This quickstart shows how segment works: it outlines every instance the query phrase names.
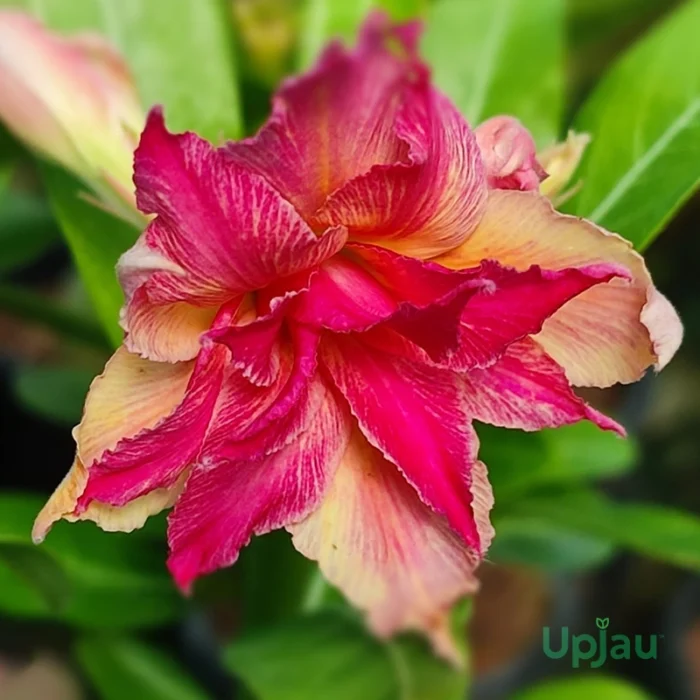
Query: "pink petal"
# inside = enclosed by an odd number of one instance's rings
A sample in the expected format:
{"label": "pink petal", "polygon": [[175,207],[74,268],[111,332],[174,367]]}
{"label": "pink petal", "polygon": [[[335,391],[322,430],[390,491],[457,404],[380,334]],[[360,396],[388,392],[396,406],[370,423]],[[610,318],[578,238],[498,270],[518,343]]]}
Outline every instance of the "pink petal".
{"label": "pink petal", "polygon": [[480,263],[484,258],[492,258],[523,271],[533,264],[554,270],[587,265],[611,264],[622,265],[631,273],[632,281],[614,280],[594,287],[573,299],[547,320],[537,339],[549,355],[563,367],[571,384],[582,386],[608,386],[617,382],[627,383],[638,380],[651,364],[660,370],[671,358],[682,341],[682,326],[673,308],[654,287],[643,260],[627,241],[582,219],[558,214],[546,198],[533,192],[492,191],[484,218],[469,240],[457,249],[440,258],[441,263],[453,269],[469,268]]}
{"label": "pink petal", "polygon": [[479,222],[486,200],[486,179],[474,133],[448,99],[431,88],[427,74],[423,73],[396,98],[403,101],[396,119],[396,133],[408,146],[408,159],[387,165],[379,162],[367,173],[359,175],[332,194],[314,217],[318,226],[342,225],[348,227],[350,239],[371,242],[420,258],[429,258],[456,247],[466,239]]}
{"label": "pink petal", "polygon": [[333,44],[326,49],[315,68],[308,74],[286,81],[274,99],[272,116],[256,137],[228,145],[227,150],[232,160],[259,171],[304,217],[310,217],[323,203],[329,195],[351,179],[368,171],[378,163],[390,164],[407,158],[407,144],[396,134],[394,125],[399,106],[399,96],[412,71],[420,68],[415,55],[417,24],[393,28],[385,16],[374,12],[366,23],[356,49],[350,53],[338,44]]}
{"label": "pink petal", "polygon": [[86,463],[90,476],[87,486],[78,504],[78,510],[82,510],[93,500],[114,505],[122,505],[157,488],[166,488],[172,485],[193,462],[199,453],[212,416],[221,385],[227,354],[225,347],[209,343],[204,347],[197,360],[182,401],[172,412],[151,428],[143,430],[134,436],[121,439],[114,447],[103,452],[91,463]]}
{"label": "pink petal", "polygon": [[449,523],[476,552],[481,553],[484,549],[475,521],[470,490],[471,470],[476,460],[477,441],[463,405],[461,381],[455,373],[415,363],[367,346],[352,335],[324,339],[321,346],[322,363],[349,404],[366,439],[400,469],[425,502],[438,513],[445,515]]}
{"label": "pink petal", "polygon": [[193,362],[171,364],[150,362],[128,352],[121,346],[108,362],[103,373],[93,381],[86,399],[82,420],[73,432],[77,445],[77,452],[74,465],[37,517],[33,533],[35,540],[42,540],[54,522],[60,519],[88,518],[94,520],[104,529],[122,529],[128,531],[143,525],[147,516],[166,507],[172,494],[162,491],[125,509],[116,509],[94,502],[84,512],[76,513],[76,505],[92,475],[91,466],[100,462],[102,456],[113,450],[123,440],[147,433],[163,422],[181,404],[193,370]]}
{"label": "pink petal", "polygon": [[187,590],[196,577],[234,563],[241,548],[247,544],[253,534],[260,535],[302,519],[316,507],[335,471],[345,449],[349,433],[349,420],[345,410],[336,402],[320,380],[316,378],[313,389],[322,394],[322,401],[309,404],[318,407],[301,418],[304,429],[295,441],[270,454],[236,461],[215,453],[207,454],[195,467],[185,489],[169,518],[169,541],[171,552],[168,565],[178,585]]}
{"label": "pink petal", "polygon": [[494,117],[479,125],[475,131],[476,138],[485,166],[489,187],[500,189],[537,190],[547,174],[537,160],[535,143],[529,131],[515,118],[504,116]]}
{"label": "pink petal", "polygon": [[[478,586],[474,571],[481,557],[465,545],[444,519],[424,504],[396,468],[356,432],[319,507],[304,520],[288,527],[296,548],[306,556],[318,561],[324,576],[347,596],[353,604],[367,612],[369,624],[375,633],[385,637],[402,630],[412,629],[427,633],[438,652],[451,660],[460,661],[449,628],[449,614],[452,604],[463,595],[474,592]],[[493,501],[484,466],[477,462],[473,467],[472,499],[484,550],[493,535],[487,516]]]}
{"label": "pink petal", "polygon": [[120,279],[127,292],[144,284],[150,302],[156,306],[184,300],[199,306],[219,305],[244,292],[263,288],[277,279],[316,266],[339,250],[345,242],[345,232],[336,228],[319,237],[311,231],[289,202],[285,201],[261,176],[232,161],[193,133],[174,135],[166,131],[161,110],[155,108],[150,114],[135,157],[135,178],[138,206],[146,214],[157,214],[133,250],[126,254],[120,264]]}
{"label": "pink petal", "polygon": [[486,369],[475,369],[463,375],[466,396],[465,405],[467,413],[477,420],[502,427],[533,431],[570,424],[587,418],[602,428],[625,435],[624,429],[614,421],[593,409],[573,393],[562,368],[531,338],[525,338],[512,344],[501,358]]}
{"label": "pink petal", "polygon": [[628,275],[626,268],[613,264],[594,264],[577,268],[567,268],[553,271],[534,266],[520,272],[490,263],[482,263],[481,267],[492,268],[491,276],[496,279],[501,276],[494,294],[481,293],[471,298],[464,310],[458,350],[450,358],[448,365],[456,369],[468,369],[489,364],[502,354],[508,345],[528,335],[538,333],[552,316],[573,299],[591,289],[617,278],[624,280]]}

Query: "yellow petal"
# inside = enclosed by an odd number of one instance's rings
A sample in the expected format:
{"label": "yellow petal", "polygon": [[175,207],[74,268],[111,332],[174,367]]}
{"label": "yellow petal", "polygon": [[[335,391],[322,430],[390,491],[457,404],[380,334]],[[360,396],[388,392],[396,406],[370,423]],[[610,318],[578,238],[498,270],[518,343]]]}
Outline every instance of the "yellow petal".
{"label": "yellow petal", "polygon": [[[449,527],[443,517],[431,511],[395,467],[356,432],[321,506],[302,522],[289,527],[295,547],[306,556],[317,561],[325,577],[333,584],[339,587],[352,603],[367,612],[369,626],[377,635],[385,637],[401,630],[414,629],[427,634],[438,653],[456,663],[461,662],[449,628],[449,610],[456,600],[476,590],[479,585],[473,573],[480,560]],[[475,515],[485,550],[493,534],[487,514],[493,501],[483,465],[478,464],[473,473],[473,487]]]}
{"label": "yellow petal", "polygon": [[590,135],[583,133],[577,133],[570,131],[565,141],[550,147],[538,154],[537,159],[549,176],[540,184],[540,193],[552,199],[558,197],[569,183],[580,162],[586,147],[590,141]]}

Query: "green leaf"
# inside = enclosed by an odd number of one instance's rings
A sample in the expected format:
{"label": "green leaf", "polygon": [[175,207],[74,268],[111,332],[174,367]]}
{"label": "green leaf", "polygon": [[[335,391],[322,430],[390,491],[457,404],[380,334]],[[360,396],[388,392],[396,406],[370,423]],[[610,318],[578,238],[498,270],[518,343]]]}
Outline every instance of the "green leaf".
{"label": "green leaf", "polygon": [[43,199],[17,192],[7,191],[0,196],[0,273],[31,263],[53,245],[60,241],[60,236],[49,207]]}
{"label": "green leaf", "polygon": [[94,373],[88,370],[62,367],[45,367],[19,366],[13,374],[13,382],[16,395],[27,408],[48,420],[71,427],[80,422],[83,406],[88,389],[94,377]]}
{"label": "green leaf", "polygon": [[[30,534],[33,521],[44,503],[41,497],[25,494],[0,493],[0,598],[0,608],[6,612],[58,620],[89,628],[124,629],[157,625],[181,617],[184,602],[173,586],[164,564],[166,554],[164,542],[136,534],[104,533],[91,523],[57,523],[43,544],[38,547],[32,544]],[[11,552],[11,558],[2,555]]]}
{"label": "green leaf", "polygon": [[238,138],[242,131],[231,22],[225,3],[218,0],[169,0],[165,9],[161,3],[141,0],[121,0],[114,2],[99,0],[32,0],[31,5],[51,27],[65,31],[97,29],[107,36],[124,54],[131,68],[145,107],[160,104],[165,105],[168,125],[175,130],[193,130],[214,142],[222,138]]}
{"label": "green leaf", "polygon": [[623,439],[588,422],[583,421],[574,425],[532,433],[509,431],[484,425],[477,426],[481,444],[481,456],[489,468],[489,474],[499,503],[519,498],[534,488],[557,484],[585,483],[594,479],[616,477],[628,472],[636,462],[638,454],[637,443],[631,438]]}
{"label": "green leaf", "polygon": [[356,2],[337,2],[337,0],[306,0],[303,10],[302,28],[299,39],[298,67],[303,70],[310,66],[329,40],[338,38],[349,44],[354,43],[357,31],[366,15],[375,3],[374,0],[356,0]]}
{"label": "green leaf", "polygon": [[527,565],[554,572],[587,570],[600,565],[611,557],[615,551],[615,547],[609,542],[584,535],[573,533],[563,528],[553,529],[550,524],[524,517],[512,517],[507,514],[503,517],[498,517],[497,512],[494,516],[496,536],[488,553],[488,559],[495,563]]}
{"label": "green leaf", "polygon": [[58,168],[47,164],[43,169],[46,184],[53,209],[70,249],[80,274],[100,320],[104,326],[112,343],[115,347],[121,343],[123,334],[118,322],[120,309],[123,303],[123,294],[116,277],[115,266],[120,255],[134,243],[139,233],[137,229],[101,210],[81,197],[84,190],[80,183]]}
{"label": "green leaf", "polygon": [[22,319],[39,324],[62,335],[68,339],[89,345],[99,350],[109,349],[111,346],[103,330],[100,325],[68,308],[58,304],[51,299],[14,285],[0,284],[0,309]]}
{"label": "green leaf", "polygon": [[564,529],[635,550],[648,556],[694,570],[700,570],[700,517],[661,506],[635,503],[617,503],[593,491],[581,490],[576,491],[534,495],[508,506],[507,517],[519,517],[531,519],[554,532]]}
{"label": "green leaf", "polygon": [[97,636],[85,636],[75,644],[75,654],[82,668],[103,700],[122,700],[126,698],[156,700],[206,700],[207,695],[174,659],[156,648],[133,638],[112,638]]}
{"label": "green leaf", "polygon": [[225,658],[228,666],[260,700],[357,700],[459,700],[464,697],[466,678],[434,657],[423,641],[414,637],[404,636],[385,644],[369,635],[359,621],[348,614],[327,610],[271,628],[260,630],[236,641],[227,648]]}
{"label": "green leaf", "polygon": [[434,70],[435,81],[453,100],[473,126],[489,117],[503,113],[515,115],[531,130],[539,146],[550,145],[559,136],[564,102],[564,64],[565,0],[489,0],[438,0],[431,5],[423,47],[426,58]]}
{"label": "green leaf", "polygon": [[598,700],[653,700],[651,696],[641,689],[623,680],[601,674],[585,674],[587,675],[547,681],[530,689],[516,693],[510,700],[589,700],[594,697]]}
{"label": "green leaf", "polygon": [[584,184],[581,193],[569,204],[568,209],[628,238],[641,250],[650,244],[677,210],[696,189],[700,180],[700,44],[697,40],[697,28],[700,24],[700,2],[696,0],[685,4],[630,50],[612,68],[593,92],[575,120],[576,129],[592,133],[593,139],[579,172]]}

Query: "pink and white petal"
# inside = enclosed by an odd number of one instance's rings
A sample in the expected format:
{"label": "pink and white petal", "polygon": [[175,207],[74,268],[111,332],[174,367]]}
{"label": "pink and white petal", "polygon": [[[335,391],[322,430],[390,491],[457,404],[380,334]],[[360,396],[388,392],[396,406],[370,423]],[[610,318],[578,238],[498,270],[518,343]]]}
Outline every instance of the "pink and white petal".
{"label": "pink and white petal", "polygon": [[485,167],[489,187],[498,189],[537,190],[541,182],[547,177],[547,173],[538,161],[536,154],[536,145],[529,131],[516,118],[505,116],[496,116],[482,123],[475,130],[475,134]]}
{"label": "pink and white petal", "polygon": [[562,369],[541,347],[536,341],[528,337],[511,344],[499,360],[486,369],[475,369],[463,375],[465,391],[465,407],[468,414],[476,420],[502,427],[534,431],[566,425],[586,419],[596,423],[599,427],[625,435],[624,428],[611,419],[587,405],[583,400],[574,394]]}
{"label": "pink and white petal", "polygon": [[196,465],[169,519],[169,542],[171,551],[168,566],[178,586],[187,591],[197,577],[234,563],[252,535],[260,535],[302,519],[317,506],[334,474],[346,446],[350,423],[346,409],[337,403],[329,390],[324,389],[325,399],[315,411],[303,416],[304,430],[295,441],[268,455],[231,461],[224,456],[208,455],[206,460]]}
{"label": "pink and white petal", "polygon": [[[459,270],[450,270],[436,263],[409,258],[374,246],[350,244],[348,248],[386,288],[403,308],[387,325],[429,352],[433,361],[461,370],[488,364],[500,356],[508,344],[527,335],[539,332],[547,319],[568,301],[593,286],[604,283],[617,276],[626,277],[628,272],[620,265],[602,264],[552,271],[534,266],[523,271],[504,267],[493,260],[483,260],[477,266]],[[444,350],[451,347],[451,356],[447,358]]]}
{"label": "pink and white petal", "polygon": [[632,274],[632,283],[614,280],[590,289],[569,302],[546,322],[536,339],[564,369],[571,384],[582,386],[609,386],[617,382],[628,383],[638,380],[651,364],[659,370],[670,360],[682,340],[682,327],[675,311],[666,300],[660,301],[642,258],[627,241],[585,220],[556,213],[546,198],[534,192],[491,191],[484,218],[465,244],[438,259],[440,263],[454,269],[469,268],[487,257],[522,270],[533,264],[556,270],[585,265],[611,263],[623,265]]}
{"label": "pink and white petal", "polygon": [[274,99],[272,116],[254,138],[228,144],[226,148],[231,159],[262,174],[305,217],[310,217],[323,203],[327,197],[351,179],[368,171],[378,163],[390,164],[406,159],[408,147],[395,133],[394,124],[399,105],[399,93],[411,73],[420,67],[416,57],[417,23],[394,28],[386,15],[372,13],[366,22],[356,49],[347,52],[340,44],[333,44],[327,48],[312,71],[302,76],[285,81]]}
{"label": "pink and white petal", "polygon": [[[287,528],[292,534],[293,544],[302,554],[317,561],[324,576],[344,593],[353,604],[366,612],[370,626],[376,634],[385,637],[399,631],[412,629],[427,634],[438,653],[457,663],[461,661],[449,629],[449,614],[451,606],[464,595],[474,593],[478,586],[474,572],[481,558],[449,527],[445,518],[433,512],[393,465],[360,434],[355,432],[339,467],[319,507],[304,520]],[[475,463],[472,502],[479,511],[478,520],[484,529],[482,540],[485,549],[492,535],[488,514],[493,501],[483,464]]]}
{"label": "pink and white petal", "polygon": [[147,228],[121,276],[126,276],[131,268],[142,280],[145,268],[151,272],[146,283],[150,301],[156,304],[177,301],[188,301],[204,307],[220,304],[243,292],[260,289],[277,279],[316,266],[339,250],[345,242],[346,233],[338,228],[317,237],[295,210],[264,178],[232,160],[193,133],[175,135],[167,132],[160,108],[150,113],[135,156],[134,174],[138,206],[144,213],[158,215]]}
{"label": "pink and white petal", "polygon": [[33,537],[38,541],[43,539],[53,523],[64,517],[71,518],[88,482],[89,466],[124,438],[132,437],[155,426],[181,402],[193,368],[193,363],[165,364],[144,360],[121,347],[108,362],[103,373],[94,380],[86,399],[82,421],[73,431],[77,446],[77,454],[73,466],[47,502],[34,523]]}
{"label": "pink and white petal", "polygon": [[131,352],[157,362],[180,362],[194,359],[201,348],[200,338],[211,326],[217,311],[217,307],[197,307],[184,302],[156,305],[150,303],[146,290],[141,286],[132,296],[128,304],[121,312],[121,324],[126,333],[124,345]]}
{"label": "pink and white petal", "polygon": [[320,356],[322,364],[339,390],[347,400],[362,432],[370,443],[399,468],[406,478],[416,489],[425,503],[444,516],[467,544],[479,554],[483,551],[475,522],[470,491],[471,469],[476,460],[477,440],[463,404],[463,391],[460,378],[456,373],[416,363],[399,356],[383,353],[351,335],[322,339]]}
{"label": "pink and white petal", "polygon": [[38,516],[33,527],[32,536],[35,543],[40,543],[53,524],[61,518],[70,521],[89,520],[95,522],[102,530],[110,532],[131,532],[142,527],[148,518],[172,506],[182,491],[187,475],[186,471],[172,487],[156,489],[121,506],[114,506],[95,501],[91,501],[85,510],[79,513],[75,512],[76,504],[86,485],[89,477],[87,470],[76,456],[75,463],[58,488],[51,497]]}
{"label": "pink and white petal", "polygon": [[476,139],[468,124],[448,99],[431,87],[428,74],[417,75],[416,82],[403,90],[403,103],[396,119],[396,133],[408,146],[408,163],[377,164],[368,172],[358,176],[333,193],[314,216],[317,227],[340,225],[347,227],[350,239],[374,243],[417,258],[430,258],[460,245],[477,225],[484,209],[487,193],[485,173]]}
{"label": "pink and white petal", "polygon": [[198,357],[181,401],[171,412],[150,428],[142,430],[134,436],[121,438],[114,447],[103,452],[90,463],[85,462],[89,470],[89,478],[86,488],[79,500],[76,514],[80,514],[93,500],[116,506],[121,506],[154,490],[172,487],[199,455],[205,435],[208,429],[219,393],[229,352],[222,346],[206,342]]}
{"label": "pink and white petal", "polygon": [[[548,321],[573,300],[593,289],[614,279],[624,279],[629,276],[625,269],[616,264],[594,264],[577,268],[567,268],[559,270],[548,270],[533,266],[521,272],[504,268],[493,268],[491,274],[493,279],[501,278],[497,283],[496,291],[492,293],[486,291],[473,296],[468,302],[462,313],[459,346],[445,364],[455,369],[462,370],[486,366],[502,355],[510,344],[528,335],[539,333]],[[493,267],[490,263],[481,267]]]}

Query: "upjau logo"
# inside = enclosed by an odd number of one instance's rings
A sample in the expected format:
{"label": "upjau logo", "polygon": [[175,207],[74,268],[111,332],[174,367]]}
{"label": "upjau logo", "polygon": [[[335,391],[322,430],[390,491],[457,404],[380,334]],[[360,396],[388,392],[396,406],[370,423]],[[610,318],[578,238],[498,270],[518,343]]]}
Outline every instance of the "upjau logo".
{"label": "upjau logo", "polygon": [[640,659],[657,659],[659,635],[636,635],[632,637],[622,634],[615,634],[608,637],[609,618],[596,618],[597,637],[591,634],[570,635],[568,627],[562,627],[561,632],[561,640],[558,649],[552,649],[551,629],[544,626],[542,643],[544,655],[552,659],[561,659],[570,654],[573,668],[579,668],[582,662],[589,662],[590,668],[599,668],[605,664],[608,658],[616,660],[628,660],[634,657]]}

